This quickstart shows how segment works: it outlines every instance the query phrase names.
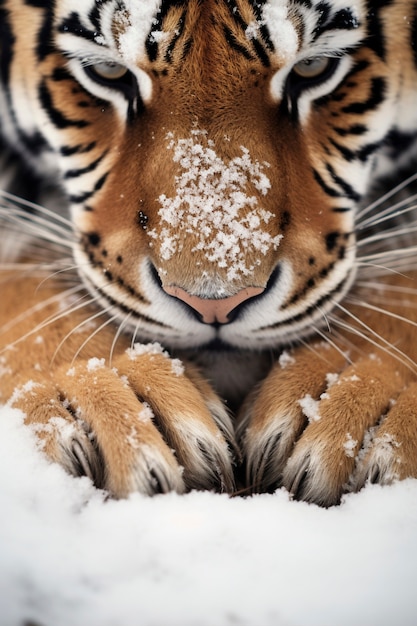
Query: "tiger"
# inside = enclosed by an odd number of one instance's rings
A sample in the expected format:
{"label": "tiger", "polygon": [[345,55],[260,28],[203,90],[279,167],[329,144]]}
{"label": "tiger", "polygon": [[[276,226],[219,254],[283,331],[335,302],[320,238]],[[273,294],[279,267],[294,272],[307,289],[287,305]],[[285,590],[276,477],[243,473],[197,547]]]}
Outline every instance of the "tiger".
{"label": "tiger", "polygon": [[417,145],[417,1],[405,0],[0,0],[1,288],[0,323],[0,402],[22,414],[45,456],[75,476],[86,476],[113,498],[206,489],[241,496],[287,490],[291,498],[329,507],[371,482],[383,485],[417,475],[417,288],[415,192]]}

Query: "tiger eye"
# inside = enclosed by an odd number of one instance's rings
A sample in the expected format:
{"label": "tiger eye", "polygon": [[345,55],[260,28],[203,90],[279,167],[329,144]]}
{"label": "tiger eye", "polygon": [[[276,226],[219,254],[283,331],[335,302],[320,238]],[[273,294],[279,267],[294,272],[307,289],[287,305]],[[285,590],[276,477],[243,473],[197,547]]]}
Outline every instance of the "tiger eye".
{"label": "tiger eye", "polygon": [[303,78],[314,78],[319,76],[325,72],[328,67],[330,63],[330,57],[317,57],[304,60],[294,65],[293,70],[297,75]]}

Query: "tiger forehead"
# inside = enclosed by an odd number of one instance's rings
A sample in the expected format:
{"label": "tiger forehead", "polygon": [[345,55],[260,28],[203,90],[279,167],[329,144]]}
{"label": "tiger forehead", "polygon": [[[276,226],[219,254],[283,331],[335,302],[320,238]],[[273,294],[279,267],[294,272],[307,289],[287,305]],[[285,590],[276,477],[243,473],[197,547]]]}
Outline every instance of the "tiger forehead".
{"label": "tiger forehead", "polygon": [[222,62],[231,65],[239,62],[240,67],[257,65],[277,70],[305,58],[323,55],[338,55],[357,45],[365,35],[367,9],[366,0],[311,0],[307,2],[299,0],[148,0],[141,2],[135,0],[61,0],[56,4],[55,17],[59,44],[68,56],[76,56],[83,60],[91,58],[121,63],[133,70],[135,66],[147,70],[167,71],[170,65],[179,66],[190,59],[208,70],[221,67]]}
{"label": "tiger forehead", "polygon": [[[112,31],[120,55],[127,64],[143,64],[144,58],[154,65],[183,63],[186,58],[191,57],[197,62],[203,58],[214,64],[219,61],[238,56],[244,61],[269,66],[272,54],[275,61],[285,62],[293,59],[299,47],[299,35],[302,31],[300,18],[288,7],[288,2],[282,2],[280,7],[259,3],[239,2],[220,0],[189,0],[189,2],[162,2],[158,12],[151,19],[148,30],[143,42],[139,42],[138,28],[145,34],[143,17],[138,14],[144,11],[129,3],[114,13]],[[277,41],[273,42],[267,26],[267,17],[272,7],[274,10],[275,28],[280,34]]]}

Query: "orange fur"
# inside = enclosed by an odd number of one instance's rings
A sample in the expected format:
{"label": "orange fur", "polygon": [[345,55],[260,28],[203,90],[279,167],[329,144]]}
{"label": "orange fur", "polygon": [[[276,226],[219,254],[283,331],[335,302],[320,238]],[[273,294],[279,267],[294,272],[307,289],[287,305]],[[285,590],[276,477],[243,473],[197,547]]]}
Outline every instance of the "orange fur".
{"label": "orange fur", "polygon": [[[413,25],[402,17],[415,6],[411,0],[373,7],[380,17],[375,21],[362,0],[334,12],[335,25],[317,48],[324,11],[312,11],[305,23],[302,9],[290,2],[282,27],[283,41],[289,32],[297,43],[287,49],[263,34],[264,20],[256,13],[264,3],[215,1],[174,3],[162,18],[149,22],[155,33],[134,59],[125,52],[122,41],[132,25],[116,6],[108,31],[88,33],[91,22],[81,28],[62,2],[54,2],[50,50],[39,52],[43,10],[19,0],[4,0],[16,53],[11,64],[9,118],[4,110],[5,127],[14,124],[31,139],[39,133],[44,144],[28,161],[41,178],[65,187],[73,230],[58,230],[55,239],[71,238],[77,272],[70,285],[41,265],[24,272],[23,260],[38,265],[37,233],[27,229],[30,244],[6,262],[0,277],[0,401],[22,410],[48,456],[76,475],[85,473],[113,496],[199,488],[235,492],[235,465],[242,455],[247,472],[241,486],[245,492],[272,490],[284,484],[295,496],[327,506],[339,502],[344,492],[361,488],[369,480],[383,483],[417,475],[417,313],[415,259],[398,268],[403,273],[378,277],[383,312],[362,280],[355,281],[357,225],[354,216],[373,184],[372,173],[379,163],[371,158],[417,105],[416,69],[410,44]],[[325,60],[323,75],[303,83],[299,69],[320,58]],[[386,50],[383,55],[366,31],[368,22],[383,33]],[[109,62],[121,67],[122,84],[99,75]],[[23,231],[31,220],[48,221],[43,213],[19,216]],[[25,147],[15,145],[13,131],[7,141],[25,159]],[[52,244],[41,259],[53,262],[57,257]],[[9,246],[16,232],[6,230],[0,243]],[[405,238],[392,232],[400,254]],[[223,253],[220,244],[225,233],[232,243]],[[6,263],[21,263],[21,271],[11,272]],[[218,339],[222,350],[206,355]],[[215,305],[224,298],[221,317]],[[197,316],[210,306],[206,320]],[[134,344],[163,343],[146,348]],[[318,27],[307,35],[314,19]]]}

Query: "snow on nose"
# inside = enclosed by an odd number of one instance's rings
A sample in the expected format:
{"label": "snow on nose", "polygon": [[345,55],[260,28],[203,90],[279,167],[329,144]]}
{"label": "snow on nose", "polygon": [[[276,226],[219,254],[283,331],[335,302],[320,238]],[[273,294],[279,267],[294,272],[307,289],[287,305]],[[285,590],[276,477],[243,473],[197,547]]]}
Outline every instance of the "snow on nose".
{"label": "snow on nose", "polygon": [[160,225],[147,232],[159,249],[161,263],[171,260],[186,248],[202,257],[205,264],[213,264],[224,272],[228,281],[239,281],[242,277],[251,275],[259,264],[262,257],[277,249],[282,239],[282,234],[272,235],[268,226],[276,216],[259,205],[271,189],[271,184],[266,172],[270,166],[267,162],[261,163],[253,159],[245,147],[240,146],[240,154],[234,158],[225,160],[216,151],[216,146],[204,130],[193,130],[188,139],[175,139],[171,132],[168,136],[167,149],[172,151],[172,157],[178,173],[175,179],[175,194],[171,197],[159,195],[160,207],[159,211]]}

